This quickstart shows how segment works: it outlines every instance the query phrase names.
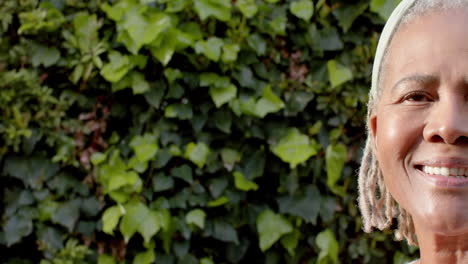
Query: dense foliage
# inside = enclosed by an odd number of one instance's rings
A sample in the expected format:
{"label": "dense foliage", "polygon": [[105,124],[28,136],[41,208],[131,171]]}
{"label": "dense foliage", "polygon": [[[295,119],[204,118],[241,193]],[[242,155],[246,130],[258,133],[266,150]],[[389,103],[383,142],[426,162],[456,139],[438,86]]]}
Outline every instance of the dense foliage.
{"label": "dense foliage", "polygon": [[0,158],[1,201],[0,263],[139,263],[321,263],[405,263],[416,250],[393,240],[390,232],[363,234],[357,204],[356,172],[365,135],[364,118],[373,54],[383,24],[398,0],[129,0],[114,1],[98,0],[1,0],[0,5]]}

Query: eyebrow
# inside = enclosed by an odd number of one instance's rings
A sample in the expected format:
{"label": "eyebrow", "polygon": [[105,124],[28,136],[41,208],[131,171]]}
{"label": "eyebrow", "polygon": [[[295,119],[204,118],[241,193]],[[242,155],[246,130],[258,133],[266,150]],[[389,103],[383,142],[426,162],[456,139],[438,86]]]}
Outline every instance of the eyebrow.
{"label": "eyebrow", "polygon": [[439,78],[433,75],[425,75],[415,74],[417,75],[413,75],[405,77],[401,79],[393,86],[392,90],[396,90],[402,83],[409,82],[415,82],[427,84],[434,83],[439,81]]}

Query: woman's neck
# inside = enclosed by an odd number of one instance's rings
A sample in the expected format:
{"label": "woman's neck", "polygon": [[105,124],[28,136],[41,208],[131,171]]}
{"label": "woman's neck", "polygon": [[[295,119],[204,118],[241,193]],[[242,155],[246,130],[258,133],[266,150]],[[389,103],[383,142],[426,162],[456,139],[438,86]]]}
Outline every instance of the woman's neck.
{"label": "woman's neck", "polygon": [[419,228],[416,225],[416,232],[420,249],[421,258],[418,264],[438,264],[442,263],[447,264],[468,264],[468,234],[462,234],[454,236],[449,236],[443,235]]}

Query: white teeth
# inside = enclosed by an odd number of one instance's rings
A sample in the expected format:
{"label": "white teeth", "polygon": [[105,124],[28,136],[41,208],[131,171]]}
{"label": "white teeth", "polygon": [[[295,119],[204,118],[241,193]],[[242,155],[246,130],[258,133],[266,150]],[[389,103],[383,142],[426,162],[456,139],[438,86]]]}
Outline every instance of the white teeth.
{"label": "white teeth", "polygon": [[445,176],[446,177],[451,176],[449,177],[464,178],[468,177],[468,168],[455,168],[441,167],[437,167],[423,166],[422,169],[425,173],[429,174]]}
{"label": "white teeth", "polygon": [[465,168],[459,168],[457,174],[458,175],[465,175]]}
{"label": "white teeth", "polygon": [[460,175],[458,172],[458,168],[450,168],[449,170],[449,174],[452,175]]}
{"label": "white teeth", "polygon": [[430,174],[434,174],[434,168],[432,167],[424,166],[427,168],[427,172]]}
{"label": "white teeth", "polygon": [[450,175],[449,170],[449,168],[443,167],[441,167],[440,170],[440,174],[444,176],[448,176]]}
{"label": "white teeth", "polygon": [[423,172],[427,173],[431,173],[429,172],[430,168],[431,167],[425,166],[423,166],[422,170],[423,168]]}

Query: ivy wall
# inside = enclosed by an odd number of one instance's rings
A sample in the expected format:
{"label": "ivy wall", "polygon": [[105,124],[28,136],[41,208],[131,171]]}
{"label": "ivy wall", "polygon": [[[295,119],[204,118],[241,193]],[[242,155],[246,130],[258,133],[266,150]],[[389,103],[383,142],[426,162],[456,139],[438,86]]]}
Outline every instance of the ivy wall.
{"label": "ivy wall", "polygon": [[357,205],[357,170],[365,136],[365,107],[374,52],[383,23],[399,0],[115,0],[1,0],[0,5],[0,212],[0,262],[53,264],[84,263],[112,264],[117,263],[202,263],[404,263],[416,254],[416,249],[394,242],[390,232],[363,233]]}

